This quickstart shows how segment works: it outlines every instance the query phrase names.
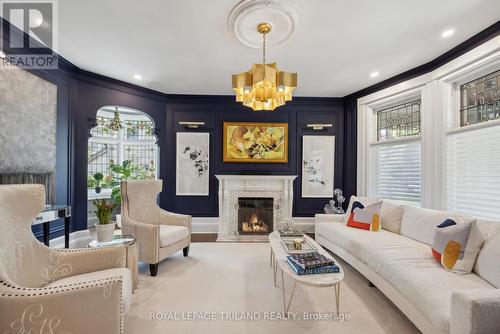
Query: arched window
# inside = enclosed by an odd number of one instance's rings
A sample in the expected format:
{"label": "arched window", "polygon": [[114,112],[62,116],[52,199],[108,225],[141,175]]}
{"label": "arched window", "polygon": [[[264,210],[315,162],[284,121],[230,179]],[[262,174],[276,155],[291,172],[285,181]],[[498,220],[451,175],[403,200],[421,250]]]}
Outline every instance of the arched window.
{"label": "arched window", "polygon": [[[154,122],[149,116],[142,112],[129,108],[113,106],[105,106],[98,110],[96,119],[98,125],[92,129],[88,144],[88,170],[87,174],[88,194],[89,201],[98,198],[111,198],[112,189],[116,186],[122,175],[113,171],[113,165],[123,165],[124,161],[129,161],[129,166],[134,178],[158,178],[158,148],[154,131]],[[89,224],[93,223],[95,219],[92,213],[89,217]]]}

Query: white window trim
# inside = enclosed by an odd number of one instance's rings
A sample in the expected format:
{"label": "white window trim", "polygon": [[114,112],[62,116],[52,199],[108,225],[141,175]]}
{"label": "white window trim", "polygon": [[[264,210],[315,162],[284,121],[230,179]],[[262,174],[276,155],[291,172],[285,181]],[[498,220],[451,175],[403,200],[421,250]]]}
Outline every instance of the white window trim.
{"label": "white window trim", "polygon": [[384,98],[378,98],[363,105],[358,105],[358,166],[357,170],[358,182],[357,192],[358,196],[369,196],[368,189],[368,173],[369,147],[376,145],[417,140],[422,137],[419,135],[392,139],[381,141],[377,141],[376,110],[418,99],[422,99],[420,113],[422,118],[423,100],[423,90],[421,86],[413,89],[393,94]]}
{"label": "white window trim", "polygon": [[[357,150],[357,196],[367,196],[368,183],[368,149],[376,135],[373,130],[374,123],[373,116],[373,109],[398,100],[402,100],[409,94],[420,91],[421,101],[421,128],[422,160],[421,191],[422,207],[441,209],[445,209],[445,139],[448,131],[467,131],[465,130],[456,130],[459,126],[459,115],[457,115],[459,96],[453,92],[455,87],[491,71],[500,64],[500,36],[498,36],[433,71],[358,99],[357,126],[358,139]],[[484,123],[477,126],[491,126],[494,121]]]}

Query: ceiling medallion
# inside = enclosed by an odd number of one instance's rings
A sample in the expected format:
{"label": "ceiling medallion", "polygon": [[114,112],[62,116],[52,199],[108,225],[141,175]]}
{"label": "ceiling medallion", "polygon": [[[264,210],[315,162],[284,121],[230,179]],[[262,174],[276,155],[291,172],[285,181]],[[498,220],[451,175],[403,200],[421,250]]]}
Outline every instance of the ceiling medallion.
{"label": "ceiling medallion", "polygon": [[292,100],[292,92],[297,86],[297,73],[291,73],[277,70],[276,63],[266,64],[265,58],[266,52],[266,35],[271,31],[272,27],[270,23],[259,23],[256,30],[262,35],[263,55],[262,64],[253,64],[250,71],[232,75],[232,87],[236,93],[236,101],[241,102],[245,106],[249,107],[256,111],[266,110],[271,111],[287,102]]}
{"label": "ceiling medallion", "polygon": [[261,48],[261,37],[257,34],[253,33],[256,25],[262,22],[266,22],[272,25],[273,29],[273,33],[267,38],[266,42],[268,46],[280,45],[292,37],[297,27],[299,19],[299,13],[296,0],[242,0],[233,8],[227,21],[228,29],[241,43],[250,47],[257,48]]}

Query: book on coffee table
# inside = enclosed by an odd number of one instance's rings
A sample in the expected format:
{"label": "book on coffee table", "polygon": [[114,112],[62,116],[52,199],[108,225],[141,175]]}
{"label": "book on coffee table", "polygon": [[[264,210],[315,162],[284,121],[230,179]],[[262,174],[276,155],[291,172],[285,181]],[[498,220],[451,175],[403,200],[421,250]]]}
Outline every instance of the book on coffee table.
{"label": "book on coffee table", "polygon": [[318,268],[326,266],[334,265],[334,261],[331,259],[323,255],[316,251],[317,252],[313,252],[301,254],[295,254],[290,256],[291,261],[295,263],[303,269],[311,269]]}
{"label": "book on coffee table", "polygon": [[287,261],[292,270],[298,275],[309,275],[318,274],[337,273],[340,271],[339,267],[335,265],[324,266],[319,268],[305,269],[301,267],[291,259],[291,256],[287,256]]}

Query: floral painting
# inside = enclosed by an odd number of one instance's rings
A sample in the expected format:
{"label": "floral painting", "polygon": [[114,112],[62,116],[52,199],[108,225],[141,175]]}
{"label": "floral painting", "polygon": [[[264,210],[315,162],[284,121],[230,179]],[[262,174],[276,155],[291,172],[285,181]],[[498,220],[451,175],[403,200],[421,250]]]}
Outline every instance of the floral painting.
{"label": "floral painting", "polygon": [[224,122],[223,137],[224,142],[223,157],[224,162],[250,162],[283,163],[288,162],[288,123],[252,123],[230,122]]}
{"label": "floral painting", "polygon": [[197,133],[177,132],[176,187],[176,194],[179,196],[209,196],[209,133]]}

